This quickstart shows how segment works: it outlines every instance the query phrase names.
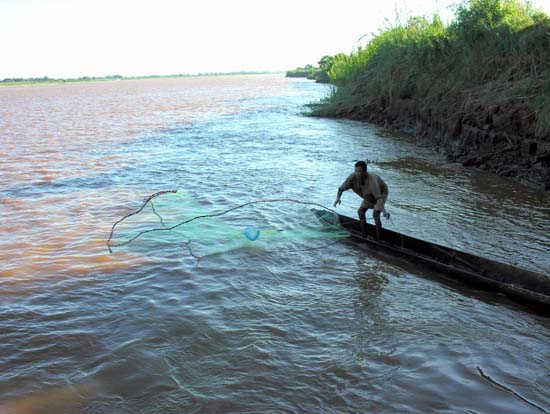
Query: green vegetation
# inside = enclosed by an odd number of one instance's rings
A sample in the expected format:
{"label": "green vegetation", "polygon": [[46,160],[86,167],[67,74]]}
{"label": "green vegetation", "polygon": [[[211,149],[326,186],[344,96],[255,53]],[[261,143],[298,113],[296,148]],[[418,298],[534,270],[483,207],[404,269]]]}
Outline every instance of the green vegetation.
{"label": "green vegetation", "polygon": [[375,101],[388,108],[397,100],[413,100],[425,109],[453,103],[456,109],[476,101],[480,108],[495,105],[513,105],[520,101],[530,109],[536,136],[547,136],[550,132],[550,17],[527,4],[516,0],[469,0],[456,7],[454,21],[446,27],[437,15],[432,18],[414,17],[403,24],[397,23],[381,31],[366,44],[349,55],[340,54],[334,57],[327,76],[336,87],[328,98],[313,106],[313,115],[344,117],[368,112]]}
{"label": "green vegetation", "polygon": [[87,76],[76,78],[68,78],[62,79],[50,78],[47,76],[40,78],[6,78],[0,81],[0,86],[41,84],[50,84],[82,82],[102,81],[125,80],[153,79],[162,78],[177,78],[188,77],[211,76],[240,75],[265,74],[270,72],[258,72],[242,71],[240,72],[223,72],[191,74],[159,75],[138,76],[132,77],[127,77],[119,75],[113,75],[101,77],[91,77]]}
{"label": "green vegetation", "polygon": [[314,74],[317,69],[312,65],[308,64],[308,65],[291,70],[286,72],[286,77],[303,78],[314,79]]}
{"label": "green vegetation", "polygon": [[330,81],[329,73],[336,58],[343,58],[347,55],[343,54],[339,54],[334,56],[326,55],[321,58],[318,63],[318,67],[309,64],[305,66],[286,72],[286,77],[304,77],[308,79],[314,80],[320,83],[329,83]]}

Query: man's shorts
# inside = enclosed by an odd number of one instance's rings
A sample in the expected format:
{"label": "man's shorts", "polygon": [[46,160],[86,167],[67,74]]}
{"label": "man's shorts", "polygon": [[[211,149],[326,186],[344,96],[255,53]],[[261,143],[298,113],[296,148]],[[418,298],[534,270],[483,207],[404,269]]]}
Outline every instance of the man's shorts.
{"label": "man's shorts", "polygon": [[[376,199],[373,197],[366,197],[368,198],[364,198],[361,204],[360,208],[363,209],[374,209],[374,208],[376,204]],[[385,195],[380,198],[380,203],[382,207],[385,206],[386,201],[387,199],[387,195]],[[374,211],[382,211],[378,206]]]}

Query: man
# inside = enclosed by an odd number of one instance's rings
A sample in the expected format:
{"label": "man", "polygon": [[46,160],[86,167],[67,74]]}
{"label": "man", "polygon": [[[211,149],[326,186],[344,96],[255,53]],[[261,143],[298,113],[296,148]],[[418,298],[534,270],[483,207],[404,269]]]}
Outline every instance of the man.
{"label": "man", "polygon": [[343,192],[351,189],[363,199],[358,212],[362,236],[366,238],[366,213],[369,208],[373,208],[373,216],[375,221],[376,231],[376,239],[380,240],[382,224],[381,226],[380,214],[382,213],[387,220],[391,215],[385,211],[385,205],[389,192],[388,187],[380,177],[372,173],[367,173],[367,164],[363,161],[358,161],[355,165],[355,169],[354,173],[348,176],[338,190],[336,201],[334,203],[334,208],[341,203],[341,196]]}

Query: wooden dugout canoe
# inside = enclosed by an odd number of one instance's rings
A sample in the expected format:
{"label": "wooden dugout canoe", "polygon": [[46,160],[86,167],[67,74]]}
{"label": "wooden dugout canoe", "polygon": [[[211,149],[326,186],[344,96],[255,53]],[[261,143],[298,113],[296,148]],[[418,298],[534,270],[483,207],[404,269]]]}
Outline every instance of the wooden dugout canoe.
{"label": "wooden dugout canoe", "polygon": [[324,210],[312,210],[321,223],[332,226],[337,225],[346,229],[355,241],[366,244],[371,247],[405,259],[410,262],[428,267],[454,280],[479,287],[494,292],[503,293],[514,301],[527,305],[534,310],[550,315],[550,277],[545,275],[464,252],[409,236],[383,228],[380,241],[375,239],[375,226],[367,223],[367,238],[362,237],[358,219],[352,218]]}

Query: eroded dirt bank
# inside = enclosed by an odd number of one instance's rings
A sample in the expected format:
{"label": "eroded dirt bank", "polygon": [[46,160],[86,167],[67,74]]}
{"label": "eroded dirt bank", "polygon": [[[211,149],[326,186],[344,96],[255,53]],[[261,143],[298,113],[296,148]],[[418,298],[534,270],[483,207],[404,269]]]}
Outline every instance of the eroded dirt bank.
{"label": "eroded dirt bank", "polygon": [[[340,113],[339,116],[373,123],[387,127],[414,133],[421,144],[433,146],[444,153],[450,161],[491,171],[497,174],[515,178],[550,190],[550,136],[537,136],[535,115],[525,100],[488,99],[487,90],[475,92],[465,92],[461,96],[452,98],[441,98],[438,102],[424,103],[414,99],[398,98],[391,100],[385,97],[373,99],[366,105],[352,108],[348,113]],[[487,106],[488,101],[494,102]]]}

